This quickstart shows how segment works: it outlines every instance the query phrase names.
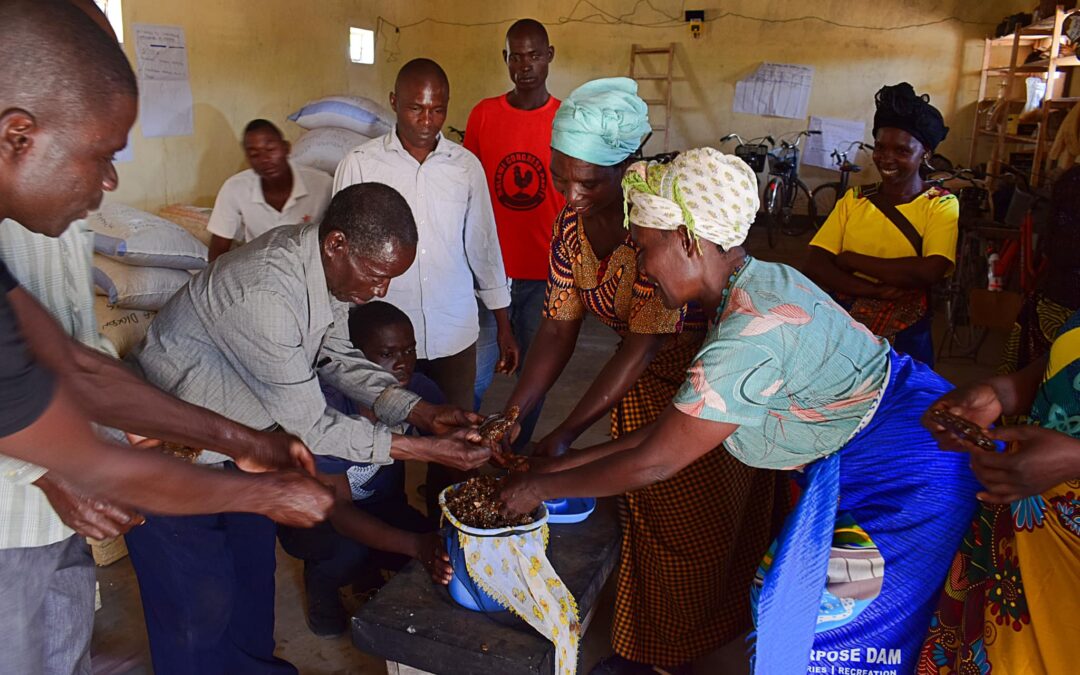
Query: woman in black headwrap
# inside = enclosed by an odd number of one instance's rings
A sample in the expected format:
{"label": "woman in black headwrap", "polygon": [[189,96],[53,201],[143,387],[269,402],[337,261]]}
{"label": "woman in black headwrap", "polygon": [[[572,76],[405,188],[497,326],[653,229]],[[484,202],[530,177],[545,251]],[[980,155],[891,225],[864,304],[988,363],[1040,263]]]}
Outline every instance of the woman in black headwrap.
{"label": "woman in black headwrap", "polygon": [[883,180],[877,185],[853,187],[839,202],[810,245],[805,273],[834,296],[852,315],[875,333],[889,339],[895,349],[933,366],[933,350],[928,294],[931,287],[945,277],[954,267],[958,227],[959,206],[956,197],[940,187],[928,187],[918,172],[948,132],[940,112],[930,104],[928,95],[918,95],[907,82],[884,87],[876,93],[873,160]]}

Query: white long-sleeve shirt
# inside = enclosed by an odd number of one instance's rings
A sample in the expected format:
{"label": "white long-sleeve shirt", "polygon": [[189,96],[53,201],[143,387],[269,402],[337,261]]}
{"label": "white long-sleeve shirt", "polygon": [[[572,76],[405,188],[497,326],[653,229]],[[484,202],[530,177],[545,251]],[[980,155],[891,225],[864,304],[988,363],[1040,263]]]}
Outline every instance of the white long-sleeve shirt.
{"label": "white long-sleeve shirt", "polygon": [[[94,312],[94,288],[91,274],[94,235],[83,220],[75,221],[58,239],[31,232],[12,220],[0,220],[0,261],[7,266],[22,288],[35,297],[70,336],[86,345],[116,355],[113,346],[99,334]],[[45,468],[0,455],[0,549],[46,546],[65,540],[74,533],[60,518],[43,492],[32,483],[46,473]]]}
{"label": "white long-sleeve shirt", "polygon": [[411,207],[419,234],[416,260],[405,274],[392,280],[385,300],[404,311],[411,318],[416,334],[418,359],[435,359],[457,354],[476,342],[479,331],[475,300],[478,296],[488,309],[501,309],[510,305],[509,283],[505,273],[485,175],[479,160],[470,152],[440,135],[436,148],[421,165],[403,148],[395,129],[354,149],[341,162],[335,174],[334,192],[357,183],[378,181],[399,191]]}

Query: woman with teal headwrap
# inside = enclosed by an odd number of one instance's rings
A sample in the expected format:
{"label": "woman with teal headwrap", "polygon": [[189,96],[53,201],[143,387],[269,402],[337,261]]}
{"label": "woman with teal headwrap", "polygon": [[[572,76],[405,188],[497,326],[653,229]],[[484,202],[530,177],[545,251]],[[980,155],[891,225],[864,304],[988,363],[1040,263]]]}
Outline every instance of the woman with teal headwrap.
{"label": "woman with teal headwrap", "polygon": [[[543,347],[530,351],[507,407],[518,405],[523,416],[543,397],[569,361],[587,310],[621,336],[620,346],[567,418],[538,443],[537,454],[553,458],[533,460],[536,470],[553,471],[576,465],[575,451],[563,454],[590,425],[611,410],[611,436],[618,437],[650,425],[670,403],[705,335],[706,323],[699,306],[665,307],[653,284],[637,269],[638,250],[624,227],[623,175],[649,128],[646,103],[637,95],[637,84],[626,78],[607,78],[582,84],[562,104],[553,122],[551,177],[568,203],[554,225],[545,313],[535,343]],[[612,642],[618,656],[604,661],[594,673],[652,672],[653,664],[674,672],[741,635],[749,628],[749,598],[745,590],[770,539],[777,491],[775,473],[743,466],[721,449],[706,455],[667,481],[623,496],[621,514],[623,537]]]}

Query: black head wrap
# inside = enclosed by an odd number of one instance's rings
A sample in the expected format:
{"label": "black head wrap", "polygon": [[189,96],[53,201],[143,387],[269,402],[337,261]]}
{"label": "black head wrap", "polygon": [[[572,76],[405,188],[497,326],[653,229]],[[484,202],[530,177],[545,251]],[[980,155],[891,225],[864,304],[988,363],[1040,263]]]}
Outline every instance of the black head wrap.
{"label": "black head wrap", "polygon": [[875,138],[879,129],[888,127],[904,130],[917,139],[928,150],[933,151],[946,136],[949,129],[945,125],[941,113],[929,103],[929,95],[917,95],[911,84],[903,82],[896,85],[883,87],[875,94],[876,112],[874,118],[873,134]]}

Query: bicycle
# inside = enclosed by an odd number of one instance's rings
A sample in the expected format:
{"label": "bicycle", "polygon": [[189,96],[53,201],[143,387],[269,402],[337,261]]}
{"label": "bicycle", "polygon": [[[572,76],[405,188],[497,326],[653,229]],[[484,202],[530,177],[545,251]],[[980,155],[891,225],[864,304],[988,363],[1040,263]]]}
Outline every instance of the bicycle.
{"label": "bicycle", "polygon": [[873,147],[861,141],[852,141],[843,152],[838,147],[832,151],[831,156],[836,164],[840,173],[840,180],[821,184],[811,191],[811,198],[815,207],[817,219],[817,228],[821,228],[838,201],[847,193],[851,174],[860,172],[863,168],[849,159],[853,147],[856,156],[859,150],[865,150],[872,151]]}
{"label": "bicycle", "polygon": [[770,248],[775,248],[779,232],[789,236],[800,236],[812,228],[816,230],[817,222],[815,206],[808,187],[799,177],[800,144],[803,138],[820,134],[820,130],[805,130],[797,133],[793,142],[781,138],[779,148],[768,153],[769,171],[770,178],[766,186],[764,197],[765,210],[768,215],[767,228],[768,241]]}
{"label": "bicycle", "polygon": [[953,273],[938,290],[937,295],[944,308],[947,320],[947,328],[938,347],[938,357],[976,358],[991,326],[997,324],[987,323],[987,309],[979,309],[973,299],[977,292],[988,290],[989,254],[994,251],[993,241],[1010,238],[1017,230],[1012,217],[1006,216],[1003,223],[997,220],[985,177],[967,169],[960,168],[945,172],[936,172],[927,178],[929,184],[948,188],[957,195],[960,203],[960,217],[956,258]]}

